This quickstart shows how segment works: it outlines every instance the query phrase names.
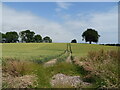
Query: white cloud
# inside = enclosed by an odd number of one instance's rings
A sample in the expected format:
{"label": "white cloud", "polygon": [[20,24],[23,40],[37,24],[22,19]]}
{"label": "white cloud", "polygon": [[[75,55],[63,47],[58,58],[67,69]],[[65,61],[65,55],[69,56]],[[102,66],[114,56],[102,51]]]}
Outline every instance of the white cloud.
{"label": "white cloud", "polygon": [[74,34],[75,32],[77,36],[79,33],[80,37],[82,33],[88,28],[92,28],[98,31],[98,32],[101,36],[99,42],[102,43],[117,43],[118,41],[118,11],[116,6],[115,8],[113,8],[107,12],[94,13],[90,13],[87,15],[82,14],[84,13],[80,14],[80,13],[75,16],[78,18],[72,18],[66,22],[65,21],[65,26],[67,26],[67,28],[70,28],[68,29],[72,31],[70,32],[74,31]]}
{"label": "white cloud", "polygon": [[61,24],[57,22],[50,21],[42,17],[38,17],[33,14],[29,12],[20,12],[5,6],[3,8],[3,32],[11,31],[15,31],[19,32],[22,30],[30,29],[31,30],[36,31],[34,32],[43,36],[43,37],[47,35],[51,37],[52,38],[54,42],[70,42],[70,40],[75,38],[76,39],[80,42],[81,42],[82,38],[81,39],[81,34],[88,28],[93,28],[97,30],[101,36],[100,39],[100,43],[117,43],[118,41],[118,35],[117,37],[118,31],[118,18],[117,7],[112,9],[107,12],[95,13],[90,13],[87,15],[82,14],[78,13],[76,16],[76,18],[72,18],[72,16],[68,14],[62,16],[60,16],[65,18],[64,23]]}
{"label": "white cloud", "polygon": [[56,12],[60,12],[61,10],[61,8],[56,8],[55,10]]}
{"label": "white cloud", "polygon": [[56,6],[55,10],[57,13],[58,14],[62,14],[60,13],[64,10],[68,10],[70,7],[70,6],[74,5],[68,2],[56,2],[57,8]]}
{"label": "white cloud", "polygon": [[13,9],[9,8],[5,6],[3,8],[3,32],[11,31],[15,31],[20,32],[21,30],[25,30],[27,29],[35,31],[36,33],[42,35],[43,37],[48,35],[49,36],[53,39],[54,42],[66,42],[72,39],[73,37],[73,33],[65,30],[63,26],[56,22],[53,22],[45,19],[41,17],[38,17],[29,12],[19,12]]}
{"label": "white cloud", "polygon": [[58,2],[55,4],[57,4],[59,8],[66,9],[67,9],[73,4],[66,2]]}
{"label": "white cloud", "polygon": [[0,32],[2,29],[2,3],[0,1]]}

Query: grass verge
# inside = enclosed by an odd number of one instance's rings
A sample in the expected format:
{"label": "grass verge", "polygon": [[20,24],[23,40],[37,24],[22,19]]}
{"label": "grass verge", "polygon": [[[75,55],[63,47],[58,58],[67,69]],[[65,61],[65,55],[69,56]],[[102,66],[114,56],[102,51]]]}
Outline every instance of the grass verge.
{"label": "grass verge", "polygon": [[102,50],[98,51],[92,51],[88,53],[87,57],[83,58],[81,58],[80,62],[84,63],[82,65],[85,70],[90,72],[89,74],[84,77],[84,81],[86,81],[91,82],[95,84],[95,87],[100,88],[98,87],[103,88],[117,88],[119,86],[118,83],[118,51],[113,51],[115,50],[107,51]]}

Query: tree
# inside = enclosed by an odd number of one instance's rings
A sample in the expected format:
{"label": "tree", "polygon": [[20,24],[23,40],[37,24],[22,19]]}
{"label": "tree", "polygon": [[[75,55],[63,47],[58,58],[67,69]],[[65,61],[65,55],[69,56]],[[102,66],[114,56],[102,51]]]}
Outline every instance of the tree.
{"label": "tree", "polygon": [[42,37],[39,35],[35,35],[34,38],[34,42],[38,42],[36,43],[41,42],[42,42]]}
{"label": "tree", "polygon": [[4,42],[5,44],[6,40],[6,34],[2,33],[2,44]]}
{"label": "tree", "polygon": [[47,36],[43,38],[43,42],[48,43],[52,43],[52,39],[49,39],[51,38]]}
{"label": "tree", "polygon": [[25,40],[26,43],[33,42],[34,42],[34,35],[35,33],[34,32],[29,30],[24,30],[26,31],[21,31],[19,34],[21,38],[21,41],[24,42]]}
{"label": "tree", "polygon": [[6,32],[5,36],[3,33],[3,38],[5,38],[7,43],[16,43],[14,42],[18,41],[19,35],[18,36],[17,32],[13,31],[14,32]]}
{"label": "tree", "polygon": [[6,34],[2,33],[2,38],[6,38]]}
{"label": "tree", "polygon": [[88,29],[84,32],[83,32],[82,36],[84,41],[84,38],[87,43],[88,41],[90,45],[92,41],[93,42],[97,43],[100,36],[99,34],[98,36],[98,32],[93,29]]}
{"label": "tree", "polygon": [[6,40],[6,35],[0,32],[0,43],[7,41]]}
{"label": "tree", "polygon": [[51,40],[50,38],[49,43],[52,43],[52,39]]}
{"label": "tree", "polygon": [[2,33],[0,31],[0,44],[2,41]]}
{"label": "tree", "polygon": [[70,42],[73,43],[77,43],[77,41],[78,40],[74,39]]}

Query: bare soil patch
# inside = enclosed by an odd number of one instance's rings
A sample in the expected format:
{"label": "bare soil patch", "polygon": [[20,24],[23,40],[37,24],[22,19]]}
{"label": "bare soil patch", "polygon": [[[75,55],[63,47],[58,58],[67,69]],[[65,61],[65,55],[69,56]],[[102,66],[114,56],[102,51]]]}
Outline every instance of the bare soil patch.
{"label": "bare soil patch", "polygon": [[70,53],[66,60],[67,63],[72,63],[71,58],[72,54]]}
{"label": "bare soil patch", "polygon": [[8,74],[3,74],[3,79],[2,77],[3,83],[6,83],[8,88],[25,88],[32,87],[36,87],[37,83],[37,77],[34,75],[26,75],[18,77],[13,77],[12,75]]}
{"label": "bare soil patch", "polygon": [[53,59],[49,61],[44,64],[45,67],[51,66],[55,64],[56,64],[57,60],[58,59]]}

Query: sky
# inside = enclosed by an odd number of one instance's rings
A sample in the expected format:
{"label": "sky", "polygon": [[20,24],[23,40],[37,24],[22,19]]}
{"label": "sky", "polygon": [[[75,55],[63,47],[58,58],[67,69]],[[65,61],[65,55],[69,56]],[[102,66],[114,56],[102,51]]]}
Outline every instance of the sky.
{"label": "sky", "polygon": [[49,36],[52,38],[53,42],[63,43],[64,42],[69,42],[73,39],[75,39],[80,43],[84,43],[84,41],[82,41],[82,33],[89,28],[95,29],[99,34],[101,36],[98,43],[118,43],[118,6],[117,2],[3,2],[2,6],[2,25],[3,27],[2,32],[4,33],[10,31],[15,31],[19,32],[23,30],[27,30],[28,29],[33,31],[37,34],[40,34],[42,37]]}

